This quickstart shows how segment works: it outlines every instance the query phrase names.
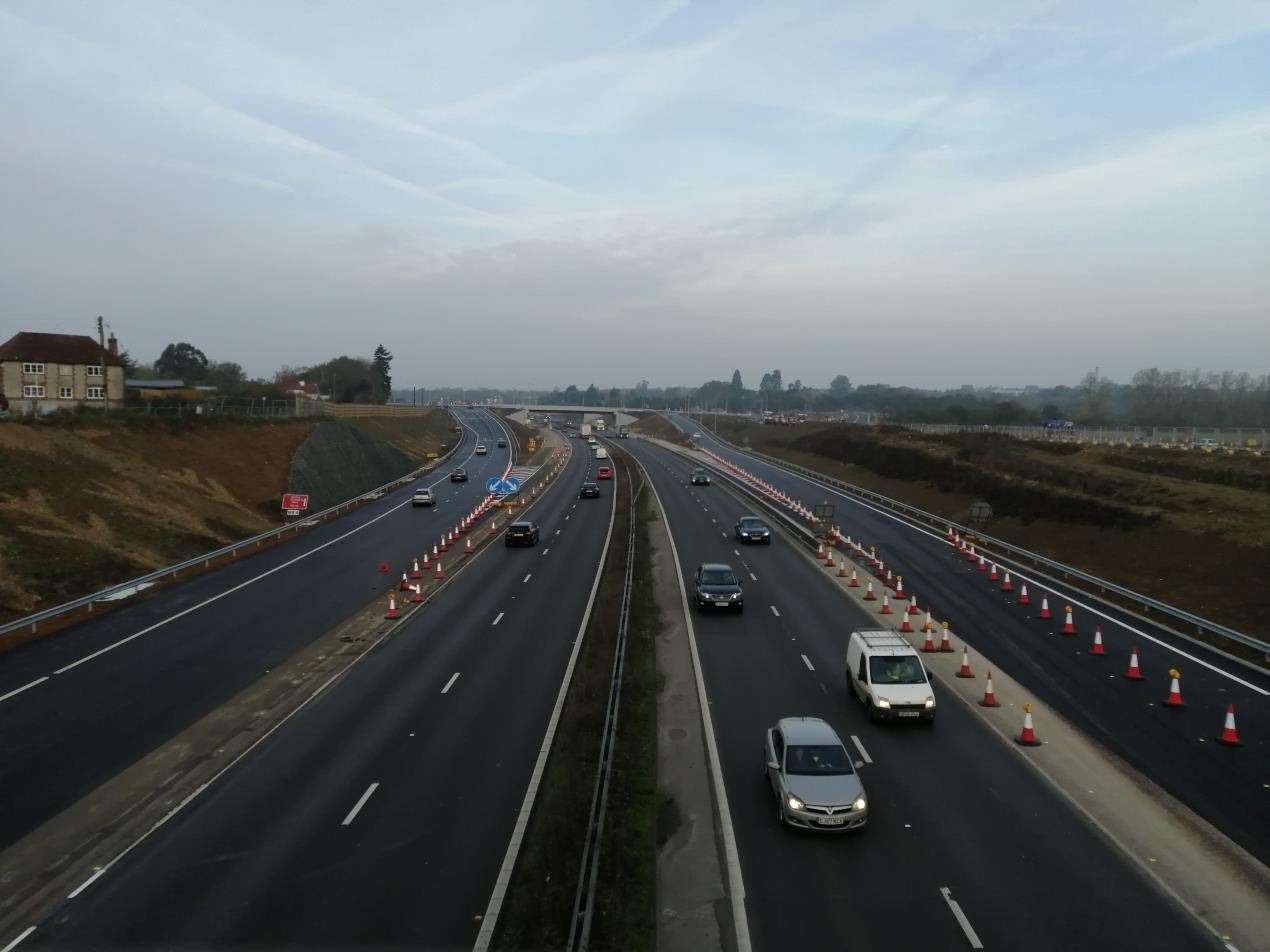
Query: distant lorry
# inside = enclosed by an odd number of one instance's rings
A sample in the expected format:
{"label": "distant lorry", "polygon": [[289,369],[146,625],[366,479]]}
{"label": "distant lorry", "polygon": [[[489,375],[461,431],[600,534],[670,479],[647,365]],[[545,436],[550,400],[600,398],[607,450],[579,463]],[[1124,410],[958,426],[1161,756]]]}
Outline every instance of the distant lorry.
{"label": "distant lorry", "polygon": [[587,423],[580,424],[579,432],[581,437],[585,439],[592,435],[592,425]]}
{"label": "distant lorry", "polygon": [[606,429],[606,421],[602,418],[597,418],[593,423],[595,431],[602,431]]}

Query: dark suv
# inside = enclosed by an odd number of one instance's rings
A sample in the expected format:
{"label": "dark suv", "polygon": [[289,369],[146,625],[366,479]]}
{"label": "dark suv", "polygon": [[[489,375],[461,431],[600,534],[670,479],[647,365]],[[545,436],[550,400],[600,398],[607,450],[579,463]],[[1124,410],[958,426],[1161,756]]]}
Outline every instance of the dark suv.
{"label": "dark suv", "polygon": [[531,521],[517,521],[510,524],[505,531],[504,538],[507,548],[514,545],[531,546],[536,546],[539,540],[539,526]]}
{"label": "dark suv", "polygon": [[702,468],[696,468],[691,475],[691,484],[695,486],[698,485],[706,486],[710,485],[710,479],[706,470]]}
{"label": "dark suv", "polygon": [[699,566],[694,576],[694,595],[698,610],[702,611],[712,608],[734,608],[738,613],[743,611],[742,581],[729,565],[721,563],[704,563]]}
{"label": "dark suv", "polygon": [[756,542],[770,544],[772,540],[770,529],[763,520],[755,516],[748,515],[742,517],[735,525],[734,534],[737,541],[744,543]]}
{"label": "dark suv", "polygon": [[579,498],[599,498],[601,494],[598,483],[592,481],[588,481],[583,483],[579,494]]}
{"label": "dark suv", "polygon": [[452,483],[463,482],[468,482],[468,476],[465,470],[461,468],[457,468],[452,471],[449,478]]}

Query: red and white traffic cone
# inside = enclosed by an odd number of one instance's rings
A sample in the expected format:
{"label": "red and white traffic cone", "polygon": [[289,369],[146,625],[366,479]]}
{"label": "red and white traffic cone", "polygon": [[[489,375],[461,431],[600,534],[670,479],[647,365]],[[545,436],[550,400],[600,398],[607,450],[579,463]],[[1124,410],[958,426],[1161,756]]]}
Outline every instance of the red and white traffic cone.
{"label": "red and white traffic cone", "polygon": [[959,669],[955,674],[956,678],[971,679],[975,677],[970,667],[968,655],[968,649],[963,644],[963,656]]}
{"label": "red and white traffic cone", "polygon": [[1008,592],[1013,590],[1013,585],[1010,573],[1008,569],[1004,574],[1000,587],[1001,592],[1002,591]]}
{"label": "red and white traffic cone", "polygon": [[1095,656],[1105,656],[1105,651],[1100,626],[1096,625],[1095,628],[1093,643],[1089,653]]}
{"label": "red and white traffic cone", "polygon": [[439,551],[443,553],[448,551],[448,545],[447,540],[445,535],[443,534],[440,540],[439,545]]}
{"label": "red and white traffic cone", "polygon": [[984,695],[979,704],[985,707],[997,707],[1001,706],[999,701],[995,697],[991,672],[988,670],[986,680],[985,691]]}
{"label": "red and white traffic cone", "polygon": [[894,578],[893,572],[889,569],[887,569],[884,583],[887,588],[894,588]]}
{"label": "red and white traffic cone", "polygon": [[1175,668],[1169,670],[1171,680],[1170,689],[1168,695],[1163,703],[1165,706],[1173,708],[1181,708],[1185,707],[1180,690],[1180,671]]}
{"label": "red and white traffic cone", "polygon": [[904,598],[904,593],[902,576],[897,576],[896,579],[895,592],[898,602]]}
{"label": "red and white traffic cone", "polygon": [[1071,606],[1065,606],[1065,620],[1061,629],[1061,634],[1066,635],[1076,635],[1076,629],[1074,625],[1072,610]]}
{"label": "red and white traffic cone", "polygon": [[413,566],[411,574],[411,579],[420,579],[422,574],[420,569],[420,565],[418,557],[414,557],[413,562]]}
{"label": "red and white traffic cone", "polygon": [[966,551],[966,561],[973,562],[978,558],[973,544],[971,544]]}
{"label": "red and white traffic cone", "polygon": [[421,566],[423,571],[425,572],[429,569],[430,565],[428,553],[427,554],[426,550],[423,556],[423,560]]}
{"label": "red and white traffic cone", "polygon": [[893,613],[889,603],[889,594],[884,591],[882,599],[882,604],[879,610],[879,614],[891,614]]}
{"label": "red and white traffic cone", "polygon": [[829,550],[825,564],[826,568],[832,571],[835,567],[833,550]]}
{"label": "red and white traffic cone", "polygon": [[872,581],[870,580],[867,584],[866,590],[863,596],[863,600],[876,600],[876,596],[873,591]]}
{"label": "red and white traffic cone", "polygon": [[396,604],[394,594],[390,593],[389,596],[389,606],[384,617],[388,619],[394,619],[400,616]]}
{"label": "red and white traffic cone", "polygon": [[434,575],[434,579],[440,580],[444,578],[444,572],[441,559],[439,557],[436,561],[436,565]]}
{"label": "red and white traffic cone", "polygon": [[411,586],[412,594],[411,601],[414,603],[422,603],[424,600],[421,591],[421,585],[416,583]]}
{"label": "red and white traffic cone", "polygon": [[1043,597],[1040,611],[1038,617],[1042,619],[1051,619],[1051,614],[1048,605],[1047,597]]}
{"label": "red and white traffic cone", "polygon": [[925,614],[925,620],[920,630],[928,633],[934,631],[935,627],[932,618],[930,609],[928,609]]}
{"label": "red and white traffic cone", "polygon": [[433,559],[437,558],[439,552],[438,545],[434,544],[431,555]]}
{"label": "red and white traffic cone", "polygon": [[491,520],[490,531],[492,533],[497,531],[497,525],[496,520]]}
{"label": "red and white traffic cone", "polygon": [[859,584],[856,569],[853,567],[851,571],[850,578],[847,587],[855,588],[859,587]]}
{"label": "red and white traffic cone", "polygon": [[915,594],[909,597],[910,599],[906,614],[911,615],[916,615],[920,613],[920,611],[917,606]]}
{"label": "red and white traffic cone", "polygon": [[927,653],[932,653],[937,651],[935,644],[934,646],[932,631],[929,629],[925,629],[925,636],[920,651]]}
{"label": "red and white traffic cone", "polygon": [[1139,662],[1138,650],[1135,645],[1131,650],[1131,657],[1127,668],[1123,676],[1128,680],[1139,681],[1144,680],[1144,676],[1142,673]]}
{"label": "red and white traffic cone", "polygon": [[955,534],[952,526],[948,526],[946,531],[945,538],[946,540],[950,541],[954,540]]}
{"label": "red and white traffic cone", "polygon": [[905,633],[911,633],[913,630],[907,613],[903,613],[899,631]]}
{"label": "red and white traffic cone", "polygon": [[472,540],[469,536],[465,541],[464,556],[470,556],[473,552]]}
{"label": "red and white traffic cone", "polygon": [[818,544],[816,556],[817,561],[823,561],[825,557],[825,548],[823,544]]}
{"label": "red and white traffic cone", "polygon": [[1226,712],[1224,724],[1222,732],[1217,738],[1218,742],[1230,746],[1242,746],[1237,731],[1233,704],[1228,704]]}
{"label": "red and white traffic cone", "polygon": [[1030,704],[1024,704],[1024,723],[1020,734],[1016,739],[1017,743],[1024,746],[1040,746],[1041,744],[1035,733],[1032,717],[1030,709]]}
{"label": "red and white traffic cone", "polygon": [[987,572],[987,564],[984,556],[980,555],[978,562],[978,572]]}
{"label": "red and white traffic cone", "polygon": [[842,578],[846,578],[848,574],[846,569],[847,563],[845,555],[838,564],[838,568],[837,577]]}
{"label": "red and white traffic cone", "polygon": [[1025,583],[1021,587],[1019,594],[1017,598],[1017,603],[1020,605],[1030,605],[1030,597]]}
{"label": "red and white traffic cone", "polygon": [[948,623],[944,622],[942,625],[941,641],[939,647],[939,653],[952,653],[954,650],[950,640],[950,633]]}
{"label": "red and white traffic cone", "polygon": [[998,581],[999,578],[998,567],[994,561],[991,565],[988,576],[988,580],[993,581]]}
{"label": "red and white traffic cone", "polygon": [[399,587],[401,591],[407,591],[409,588],[409,584],[407,576],[407,572],[403,571]]}

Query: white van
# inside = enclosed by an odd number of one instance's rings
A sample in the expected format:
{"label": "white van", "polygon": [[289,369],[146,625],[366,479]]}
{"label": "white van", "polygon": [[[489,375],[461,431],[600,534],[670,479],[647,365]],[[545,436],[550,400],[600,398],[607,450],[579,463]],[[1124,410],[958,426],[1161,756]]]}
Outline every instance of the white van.
{"label": "white van", "polygon": [[870,720],[919,720],[925,723],[933,723],[936,703],[928,674],[916,649],[902,636],[891,631],[853,631],[850,637],[847,651],[846,676],[849,689],[864,705]]}
{"label": "white van", "polygon": [[607,449],[601,446],[596,446],[594,455],[596,459],[607,459],[609,454],[608,455]]}

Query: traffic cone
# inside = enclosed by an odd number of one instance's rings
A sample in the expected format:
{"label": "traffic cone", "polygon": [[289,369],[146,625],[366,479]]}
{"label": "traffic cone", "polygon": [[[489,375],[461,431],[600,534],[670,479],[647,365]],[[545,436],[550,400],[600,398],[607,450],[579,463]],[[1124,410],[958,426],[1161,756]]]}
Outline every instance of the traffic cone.
{"label": "traffic cone", "polygon": [[441,559],[437,558],[434,576],[434,579],[440,580],[444,578],[444,572]]}
{"label": "traffic cone", "polygon": [[448,551],[448,545],[447,540],[445,535],[443,534],[440,540],[439,547],[440,552],[444,553],[444,552]]}
{"label": "traffic cone", "polygon": [[955,535],[952,526],[948,526],[946,532],[945,536],[946,540],[952,541]]}
{"label": "traffic cone", "polygon": [[932,619],[930,610],[928,609],[925,614],[925,620],[921,629],[924,632],[928,633],[933,631],[935,627]]}
{"label": "traffic cone", "polygon": [[829,550],[825,564],[825,567],[830,570],[833,570],[835,566],[834,563],[834,555],[832,550]]}
{"label": "traffic cone", "polygon": [[988,576],[988,580],[993,581],[998,581],[999,578],[998,567],[994,561],[991,566]]}
{"label": "traffic cone", "polygon": [[947,622],[943,622],[941,640],[939,647],[939,653],[950,653],[954,650],[950,640],[950,634],[949,627]]}
{"label": "traffic cone", "polygon": [[980,706],[989,707],[997,707],[1001,706],[999,701],[995,697],[992,679],[991,671],[988,671],[986,679],[985,692],[983,697],[980,702]]}
{"label": "traffic cone", "polygon": [[491,533],[495,532],[497,529],[497,524],[495,519],[491,521],[490,529]]}
{"label": "traffic cone", "polygon": [[975,561],[978,557],[976,554],[974,545],[972,543],[968,548],[966,554],[966,560],[971,562]]}
{"label": "traffic cone", "polygon": [[1105,656],[1105,651],[1100,626],[1095,625],[1094,640],[1089,653],[1095,656]]}
{"label": "traffic cone", "polygon": [[1041,742],[1037,739],[1034,728],[1030,708],[1030,704],[1024,704],[1024,722],[1020,735],[1016,738],[1016,742],[1024,746],[1040,746]]}
{"label": "traffic cone", "polygon": [[822,543],[818,545],[816,556],[817,561],[823,561],[825,556],[825,549]]}
{"label": "traffic cone", "polygon": [[1021,605],[1026,605],[1030,604],[1030,596],[1029,596],[1026,584],[1022,584],[1019,594],[1017,598],[1017,603]]}
{"label": "traffic cone", "polygon": [[1171,681],[1169,693],[1163,703],[1166,706],[1174,708],[1182,708],[1186,706],[1183,701],[1180,690],[1180,671],[1175,668],[1169,670]]}
{"label": "traffic cone", "polygon": [[1040,611],[1038,617],[1042,619],[1051,619],[1051,614],[1048,605],[1047,597],[1043,597]]}
{"label": "traffic cone", "polygon": [[920,651],[927,653],[932,653],[937,651],[937,650],[933,642],[932,630],[928,628],[923,630],[925,631],[925,636]]}
{"label": "traffic cone", "polygon": [[1003,591],[1008,592],[1013,590],[1013,585],[1010,573],[1007,569],[1005,573],[1000,586],[1000,590]]}
{"label": "traffic cone", "polygon": [[987,572],[987,566],[985,558],[981,555],[978,561],[978,571],[983,572]]}
{"label": "traffic cone", "polygon": [[846,569],[847,564],[847,560],[844,554],[844,556],[838,565],[837,577],[842,578],[848,577]]}
{"label": "traffic cone", "polygon": [[1229,746],[1242,746],[1237,733],[1234,710],[1233,704],[1228,704],[1226,712],[1223,730],[1217,739],[1218,742]]}
{"label": "traffic cone", "polygon": [[856,569],[853,567],[850,575],[850,579],[847,587],[857,588],[859,585]]}
{"label": "traffic cone", "polygon": [[889,594],[884,591],[882,599],[882,604],[879,610],[879,614],[891,614],[893,613],[889,603]]}
{"label": "traffic cone", "polygon": [[895,593],[898,601],[902,600],[904,596],[902,576],[897,576],[896,579]]}
{"label": "traffic cone", "polygon": [[394,619],[400,616],[395,601],[395,595],[391,593],[389,595],[389,606],[384,617],[388,619]]}
{"label": "traffic cone", "polygon": [[437,558],[439,553],[438,546],[434,544],[431,555],[433,559]]}
{"label": "traffic cone", "polygon": [[911,615],[915,615],[920,613],[920,612],[917,606],[915,595],[909,597],[910,599],[906,614]]}
{"label": "traffic cone", "polygon": [[959,678],[970,679],[975,677],[971,670],[968,657],[968,649],[963,644],[963,655],[960,667],[955,676]]}
{"label": "traffic cone", "polygon": [[400,591],[407,591],[409,588],[409,584],[407,576],[407,572],[403,571],[400,583]]}
{"label": "traffic cone", "polygon": [[1073,620],[1072,607],[1069,605],[1064,607],[1066,612],[1064,624],[1061,629],[1061,634],[1066,635],[1075,635],[1076,631]]}
{"label": "traffic cone", "polygon": [[906,613],[902,615],[902,619],[899,631],[906,633],[911,633],[913,629],[910,623],[909,617]]}
{"label": "traffic cone", "polygon": [[866,590],[863,596],[863,600],[876,600],[876,596],[873,591],[872,581],[870,580],[867,584]]}
{"label": "traffic cone", "polygon": [[470,556],[473,552],[472,541],[470,537],[465,540],[464,556]]}
{"label": "traffic cone", "polygon": [[1139,663],[1138,651],[1135,645],[1131,650],[1131,656],[1128,667],[1124,674],[1124,678],[1135,681],[1140,681],[1144,679]]}
{"label": "traffic cone", "polygon": [[381,560],[377,566],[377,571],[380,573],[385,574],[389,572],[390,568],[389,564],[385,561]]}
{"label": "traffic cone", "polygon": [[415,603],[422,603],[424,599],[421,592],[421,584],[415,584],[411,586],[412,594],[411,602]]}
{"label": "traffic cone", "polygon": [[421,572],[418,557],[414,557],[413,562],[413,566],[410,578],[417,579],[421,578]]}

